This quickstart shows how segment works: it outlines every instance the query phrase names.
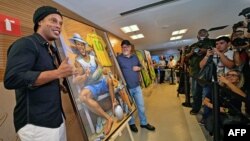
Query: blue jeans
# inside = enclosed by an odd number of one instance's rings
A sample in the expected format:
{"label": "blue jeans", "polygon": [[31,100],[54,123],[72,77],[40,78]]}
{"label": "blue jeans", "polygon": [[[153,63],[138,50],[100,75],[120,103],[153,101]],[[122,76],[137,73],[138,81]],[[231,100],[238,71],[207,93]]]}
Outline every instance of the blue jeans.
{"label": "blue jeans", "polygon": [[[138,109],[138,113],[140,121],[141,126],[142,125],[146,125],[147,124],[147,120],[145,114],[144,100],[143,98],[142,91],[140,86],[136,86],[138,87],[130,89],[129,90],[131,97],[133,97],[134,100],[136,104]],[[135,124],[135,119],[133,115],[132,114],[130,121],[129,120],[129,125]]]}
{"label": "blue jeans", "polygon": [[195,80],[192,76],[191,78],[191,95],[194,96],[195,95],[196,83],[196,78]]}
{"label": "blue jeans", "polygon": [[[204,97],[204,98],[210,95],[212,95],[212,88],[213,90],[212,85],[207,85],[203,87]],[[212,110],[206,106],[204,106],[204,112],[202,116],[204,116],[201,118],[205,119],[211,114]]]}
{"label": "blue jeans", "polygon": [[203,87],[196,82],[198,81],[194,80],[194,84],[193,82],[192,85],[195,84],[194,89],[195,90],[191,92],[195,92],[193,94],[193,99],[192,110],[196,112],[199,112],[202,104],[202,100],[206,94],[207,95],[209,93],[211,93],[211,86],[209,85],[207,85]]}

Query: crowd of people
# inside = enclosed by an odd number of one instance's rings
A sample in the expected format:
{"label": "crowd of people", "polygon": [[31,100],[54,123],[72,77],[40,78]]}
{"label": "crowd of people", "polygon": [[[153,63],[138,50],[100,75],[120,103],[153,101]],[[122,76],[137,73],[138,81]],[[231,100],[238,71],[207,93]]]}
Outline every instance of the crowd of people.
{"label": "crowd of people", "polygon": [[167,60],[166,56],[162,55],[160,57],[159,55],[159,60],[158,64],[154,59],[153,62],[153,66],[156,74],[159,78],[159,82],[160,84],[164,83],[164,82],[166,79],[166,74],[165,76],[167,69],[168,69],[172,70],[170,72],[170,76],[174,75],[175,77],[174,70],[174,69],[178,68],[179,65],[176,62],[173,55],[169,56],[169,59]]}
{"label": "crowd of people", "polygon": [[[53,55],[52,42],[59,38],[62,25],[62,15],[56,8],[48,6],[44,6],[37,9],[34,14],[34,34],[20,39],[14,42],[8,50],[8,60],[4,80],[4,84],[7,89],[15,89],[16,95],[16,106],[14,112],[14,122],[16,131],[21,140],[53,140],[57,141],[66,140],[65,121],[64,114],[62,107],[60,92],[60,83],[59,79],[73,76],[73,82],[80,85],[81,89],[79,97],[80,101],[86,104],[92,112],[106,119],[106,124],[104,130],[105,135],[109,133],[114,122],[111,116],[106,113],[96,101],[96,98],[101,94],[109,92],[113,108],[117,103],[114,94],[114,86],[113,78],[109,76],[109,68],[102,68],[102,74],[95,74],[98,70],[100,65],[93,55],[88,54],[87,44],[77,33],[70,39],[75,48],[71,48],[72,52],[76,54],[75,63],[74,65],[68,63],[68,57],[59,64],[54,63]],[[178,66],[186,66],[191,80],[191,92],[193,100],[190,115],[198,115],[203,108],[201,124],[205,124],[206,129],[212,134],[214,133],[212,110],[215,108],[213,104],[213,92],[212,82],[218,82],[219,86],[219,99],[220,123],[221,127],[225,124],[228,116],[244,116],[246,120],[250,114],[250,75],[247,74],[250,72],[250,7],[244,10],[239,14],[245,16],[245,21],[237,23],[233,27],[233,32],[231,38],[224,36],[214,39],[210,39],[207,29],[200,29],[197,36],[198,42],[191,45],[187,48],[183,48],[180,61]],[[121,44],[122,54],[117,56],[117,60],[126,81],[128,89],[137,106],[140,123],[140,127],[151,131],[155,131],[155,127],[149,123],[146,116],[142,91],[140,86],[139,73],[141,69],[141,65],[137,57],[133,52],[132,44],[127,40],[123,40]],[[162,55],[158,64],[153,60],[156,71],[160,70],[160,83],[164,82],[166,68],[175,68],[176,64],[174,60],[174,56],[170,56],[168,63]],[[199,77],[205,68],[211,71],[212,77],[206,78],[206,83],[201,83]],[[138,132],[133,115],[129,121],[130,129],[134,132]],[[131,109],[128,99],[122,92],[120,94]],[[244,102],[245,108],[241,107]],[[247,120],[242,124],[247,124]]]}
{"label": "crowd of people", "polygon": [[250,63],[249,59],[250,57],[250,40],[249,42],[250,32],[249,28],[250,22],[250,8],[246,8],[238,15],[243,15],[246,21],[242,21],[234,25],[231,37],[221,36],[215,39],[209,39],[209,32],[205,29],[199,30],[197,35],[198,41],[195,43],[182,49],[182,64],[188,68],[188,73],[190,77],[191,83],[192,107],[190,111],[190,115],[196,115],[202,112],[202,118],[199,122],[206,127],[211,135],[214,131],[212,126],[213,124],[213,113],[210,111],[214,108],[212,96],[214,88],[212,84],[218,82],[219,86],[218,91],[220,115],[219,118],[221,129],[225,124],[229,114],[231,116],[236,116],[240,115],[246,117],[245,120],[250,114],[250,92],[249,94],[250,79],[246,72],[250,71],[249,67]]}

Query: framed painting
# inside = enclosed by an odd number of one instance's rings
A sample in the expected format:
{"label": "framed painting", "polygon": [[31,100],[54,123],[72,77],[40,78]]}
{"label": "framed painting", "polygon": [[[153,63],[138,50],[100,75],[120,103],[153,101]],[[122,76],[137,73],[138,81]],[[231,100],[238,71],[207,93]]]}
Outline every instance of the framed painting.
{"label": "framed painting", "polygon": [[56,41],[56,47],[57,47],[60,60],[68,59],[68,63],[72,64],[75,72],[73,76],[67,78],[67,86],[68,84],[70,98],[81,127],[84,141],[108,140],[117,130],[130,116],[135,111],[136,107],[127,90],[125,82],[116,60],[115,55],[108,38],[107,34],[103,31],[82,23],[66,17],[63,17],[63,25],[60,39]]}
{"label": "framed painting", "polygon": [[144,51],[147,62],[150,75],[151,79],[154,80],[156,79],[156,75],[154,69],[151,56],[149,51],[145,50]]}
{"label": "framed painting", "polygon": [[145,58],[144,59],[143,52],[139,50],[137,50],[135,51],[138,58],[140,62],[143,67],[142,66],[141,73],[142,77],[145,87],[148,87],[152,82],[152,81],[149,75],[148,69],[148,65]]}

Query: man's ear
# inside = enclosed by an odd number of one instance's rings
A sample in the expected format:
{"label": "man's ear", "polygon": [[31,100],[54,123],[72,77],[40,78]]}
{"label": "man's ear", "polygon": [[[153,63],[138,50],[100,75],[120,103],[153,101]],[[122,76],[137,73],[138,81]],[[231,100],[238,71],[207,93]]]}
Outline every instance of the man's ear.
{"label": "man's ear", "polygon": [[38,22],[38,26],[42,26],[41,25],[42,20]]}

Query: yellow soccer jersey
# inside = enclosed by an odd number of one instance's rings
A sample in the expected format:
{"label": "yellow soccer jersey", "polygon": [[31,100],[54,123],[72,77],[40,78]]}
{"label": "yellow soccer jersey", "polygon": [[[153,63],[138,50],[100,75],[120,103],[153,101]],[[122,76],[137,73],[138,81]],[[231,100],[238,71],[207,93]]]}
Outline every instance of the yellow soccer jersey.
{"label": "yellow soccer jersey", "polygon": [[94,48],[94,50],[98,60],[102,66],[110,66],[112,65],[106,49],[106,45],[105,43],[101,37],[94,33],[90,33],[86,35],[88,36],[87,37],[86,39],[89,45]]}

